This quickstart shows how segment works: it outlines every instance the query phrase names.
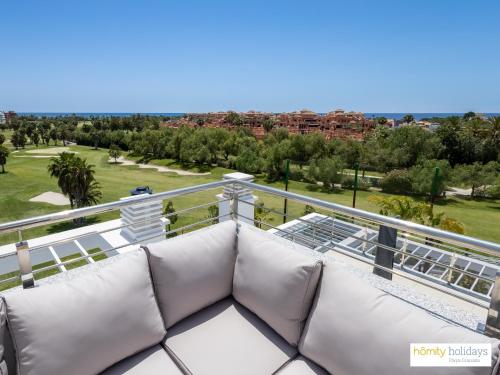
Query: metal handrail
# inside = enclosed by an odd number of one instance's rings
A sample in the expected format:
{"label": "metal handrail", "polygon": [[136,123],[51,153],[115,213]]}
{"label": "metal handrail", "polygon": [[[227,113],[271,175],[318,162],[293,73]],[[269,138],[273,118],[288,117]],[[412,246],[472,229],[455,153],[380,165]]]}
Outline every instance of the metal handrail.
{"label": "metal handrail", "polygon": [[73,209],[25,219],[0,224],[0,234],[9,233],[31,228],[52,224],[73,219],[114,211],[118,209],[135,205],[162,200],[174,197],[202,191],[216,188],[224,186],[233,181],[230,180],[223,180],[214,182],[192,186],[154,194],[145,194],[136,196],[132,196],[125,200],[115,201],[103,204],[88,207]]}
{"label": "metal handrail", "polygon": [[327,209],[401,230],[435,238],[446,241],[457,246],[464,246],[496,256],[500,256],[500,245],[492,242],[454,233],[415,223],[333,203],[295,193],[289,192],[243,180],[234,180],[229,179],[148,195],[140,195],[124,200],[49,214],[0,224],[0,234],[8,233],[74,219],[81,217],[104,213],[139,204],[161,200],[225,186],[229,184],[237,184],[274,195]]}
{"label": "metal handrail", "polygon": [[[88,233],[88,232],[79,234],[50,242],[50,246],[61,244],[87,237],[90,234],[98,234],[100,235],[115,231],[119,229],[127,228],[131,226],[152,221],[153,220],[163,219],[167,219],[175,215],[178,215],[205,207],[221,202],[229,201],[229,199],[224,199],[217,201],[213,201],[195,206],[190,207],[183,209],[178,210],[167,214],[155,216],[148,217],[144,219],[135,221],[130,224],[123,224],[109,228],[104,230]],[[30,252],[47,247],[47,244],[41,244],[36,246],[30,247]],[[14,252],[4,254],[0,255],[0,259],[7,256],[11,256],[16,253]]]}
{"label": "metal handrail", "polygon": [[[35,275],[42,272],[54,269],[59,268],[66,265],[84,260],[113,251],[124,248],[130,246],[139,245],[146,241],[159,237],[156,233],[155,235],[148,237],[135,241],[118,246],[103,250],[92,253],[87,255],[83,255],[79,257],[71,259],[58,263],[34,270],[33,269],[33,274]],[[221,218],[229,216],[231,214],[227,214],[214,217],[207,218],[184,226],[167,231],[164,233],[167,237],[170,234],[175,233],[201,225],[207,223],[217,220]],[[4,280],[0,280],[0,285],[4,283]],[[18,278],[17,275],[14,279]]]}
{"label": "metal handrail", "polygon": [[250,188],[297,201],[340,212],[353,216],[360,217],[387,226],[404,231],[414,232],[423,236],[430,236],[453,243],[454,245],[461,246],[465,245],[475,250],[485,252],[492,255],[500,256],[500,244],[450,232],[416,223],[411,222],[349,207],[294,193],[238,179],[237,184],[243,185]]}
{"label": "metal handrail", "polygon": [[[465,275],[485,281],[494,283],[495,279],[482,276],[438,261],[421,256],[417,254],[408,253],[398,248],[393,247],[377,242],[379,241],[370,240],[344,230],[340,228],[336,228],[319,223],[300,218],[295,218],[294,220],[308,225],[319,230],[320,233],[333,235],[337,233],[343,235],[345,235],[349,237],[383,249],[389,250],[397,254],[405,255],[409,258],[417,259],[420,261],[445,268],[449,270],[459,272]],[[289,217],[289,214],[279,213],[281,212],[265,207],[261,208],[267,211]],[[325,244],[313,239],[312,241],[318,246],[325,247]],[[294,236],[300,236],[300,234],[296,232],[287,232]],[[274,226],[269,226],[273,229],[282,230]],[[248,202],[245,204],[255,205],[255,203]],[[263,223],[255,219],[254,218],[254,222]],[[243,218],[250,220],[247,216]],[[402,266],[404,269],[404,265],[402,262]],[[308,238],[301,236],[306,239]]]}
{"label": "metal handrail", "polygon": [[118,209],[144,203],[167,199],[173,197],[221,187],[230,184],[239,184],[260,191],[316,206],[374,222],[401,230],[415,233],[425,236],[429,236],[444,240],[459,246],[467,246],[473,249],[497,256],[500,256],[500,245],[495,243],[430,227],[423,225],[357,209],[286,191],[242,180],[234,180],[229,179],[148,195],[140,195],[124,200],[49,214],[0,224],[0,234],[8,233],[82,217],[113,211]]}
{"label": "metal handrail", "polygon": [[[360,261],[376,268],[401,277],[444,293],[453,296],[482,308],[488,308],[488,304],[485,302],[474,297],[468,297],[452,289],[451,290],[443,286],[429,282],[425,279],[421,279],[408,273],[403,272],[396,269],[392,269],[372,262],[366,258],[346,251],[339,251],[344,249],[339,244],[329,245],[318,243],[318,245],[329,249],[330,250],[337,251],[349,257]],[[269,228],[273,229],[310,241],[310,239],[293,232],[289,231],[286,229],[273,226],[265,222],[253,218],[254,222],[264,225]],[[251,220],[247,216],[241,216],[246,219]],[[313,242],[317,242],[315,239]]]}

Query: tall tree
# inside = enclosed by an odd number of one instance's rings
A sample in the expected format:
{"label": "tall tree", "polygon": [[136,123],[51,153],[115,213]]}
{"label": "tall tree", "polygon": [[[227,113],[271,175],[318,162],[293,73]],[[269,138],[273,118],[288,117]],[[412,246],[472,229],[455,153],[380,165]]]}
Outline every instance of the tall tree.
{"label": "tall tree", "polygon": [[58,135],[57,129],[56,128],[52,128],[49,132],[50,139],[52,139],[54,143],[54,145],[57,145]]}
{"label": "tall tree", "polygon": [[456,183],[471,189],[471,199],[479,195],[484,195],[488,186],[494,184],[498,177],[500,168],[500,164],[495,162],[491,162],[485,165],[477,162],[469,165],[458,165],[453,169],[452,180]]}
{"label": "tall tree", "polygon": [[451,169],[447,160],[423,160],[410,169],[409,173],[412,183],[412,189],[415,194],[430,195],[432,192],[433,181],[435,177],[436,167],[439,167],[439,179],[436,186],[436,192],[437,196],[442,195],[446,188],[449,182]]}
{"label": "tall tree", "polygon": [[11,142],[15,147],[16,149],[23,148],[25,147],[26,141],[26,137],[24,132],[20,130],[18,130],[13,133],[11,138]]}
{"label": "tall tree", "polygon": [[411,114],[407,114],[405,115],[404,115],[402,119],[403,121],[404,122],[410,124],[408,123],[413,123],[415,120],[414,116]]}
{"label": "tall tree", "polygon": [[5,173],[5,166],[7,162],[7,159],[9,155],[9,150],[4,146],[0,144],[0,165],[2,169],[2,173]]}
{"label": "tall tree", "polygon": [[309,177],[318,182],[322,182],[324,189],[333,189],[335,184],[340,183],[342,179],[342,174],[343,164],[340,158],[335,157],[333,158],[326,158],[318,160],[314,160],[310,163],[309,170]]}
{"label": "tall tree", "polygon": [[229,111],[225,118],[225,121],[230,124],[234,126],[239,126],[243,124],[243,122],[240,115],[237,113],[233,111]]}
{"label": "tall tree", "polygon": [[468,112],[463,115],[463,119],[466,121],[467,121],[476,117],[476,116],[475,112],[470,111]]}
{"label": "tall tree", "polygon": [[265,119],[262,124],[263,127],[265,132],[267,133],[271,132],[274,126],[274,121],[271,119]]}
{"label": "tall tree", "polygon": [[117,160],[121,155],[121,150],[117,145],[113,144],[112,144],[109,149],[109,156],[114,159],[116,165],[117,162]]}
{"label": "tall tree", "polygon": [[36,130],[35,130],[32,135],[31,138],[33,145],[34,143],[37,148],[39,146],[40,136],[38,131]]}

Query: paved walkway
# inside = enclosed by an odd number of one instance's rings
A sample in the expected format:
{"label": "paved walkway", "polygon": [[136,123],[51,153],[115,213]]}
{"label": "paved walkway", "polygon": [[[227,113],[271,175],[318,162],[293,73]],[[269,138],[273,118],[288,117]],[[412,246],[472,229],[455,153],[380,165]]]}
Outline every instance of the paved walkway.
{"label": "paved walkway", "polygon": [[[137,166],[142,169],[155,169],[159,172],[172,172],[182,176],[199,176],[210,175],[210,172],[200,173],[192,172],[179,169],[174,169],[162,166],[151,164],[137,163],[134,161],[125,158],[122,156],[117,159],[118,164],[122,166]],[[110,158],[108,163],[114,163],[114,158]]]}

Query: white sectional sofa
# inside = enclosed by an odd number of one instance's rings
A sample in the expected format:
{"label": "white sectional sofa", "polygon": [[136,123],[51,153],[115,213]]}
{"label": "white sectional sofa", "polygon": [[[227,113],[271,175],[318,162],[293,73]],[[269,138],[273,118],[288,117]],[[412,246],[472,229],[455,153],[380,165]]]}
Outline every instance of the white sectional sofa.
{"label": "white sectional sofa", "polygon": [[[283,375],[314,374],[356,375],[373,374],[499,374],[499,342],[441,320],[416,307],[365,284],[333,264],[323,264],[300,246],[248,225],[229,221],[150,245],[146,248],[119,257],[105,267],[89,266],[86,274],[69,280],[5,294],[0,302],[0,374],[75,375],[100,374],[112,375],[175,374],[279,374]],[[409,366],[410,342],[490,343],[492,347],[491,367],[453,367],[418,368]]]}

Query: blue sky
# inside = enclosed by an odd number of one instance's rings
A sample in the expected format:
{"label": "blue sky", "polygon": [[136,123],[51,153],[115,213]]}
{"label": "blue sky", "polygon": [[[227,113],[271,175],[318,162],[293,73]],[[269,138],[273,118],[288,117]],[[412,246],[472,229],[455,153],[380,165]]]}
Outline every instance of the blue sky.
{"label": "blue sky", "polygon": [[213,1],[43,0],[0,0],[0,46],[0,109],[52,112],[172,112],[234,110],[288,111],[306,108],[322,112],[338,108],[368,112],[500,112],[500,1],[437,0],[391,1]]}

